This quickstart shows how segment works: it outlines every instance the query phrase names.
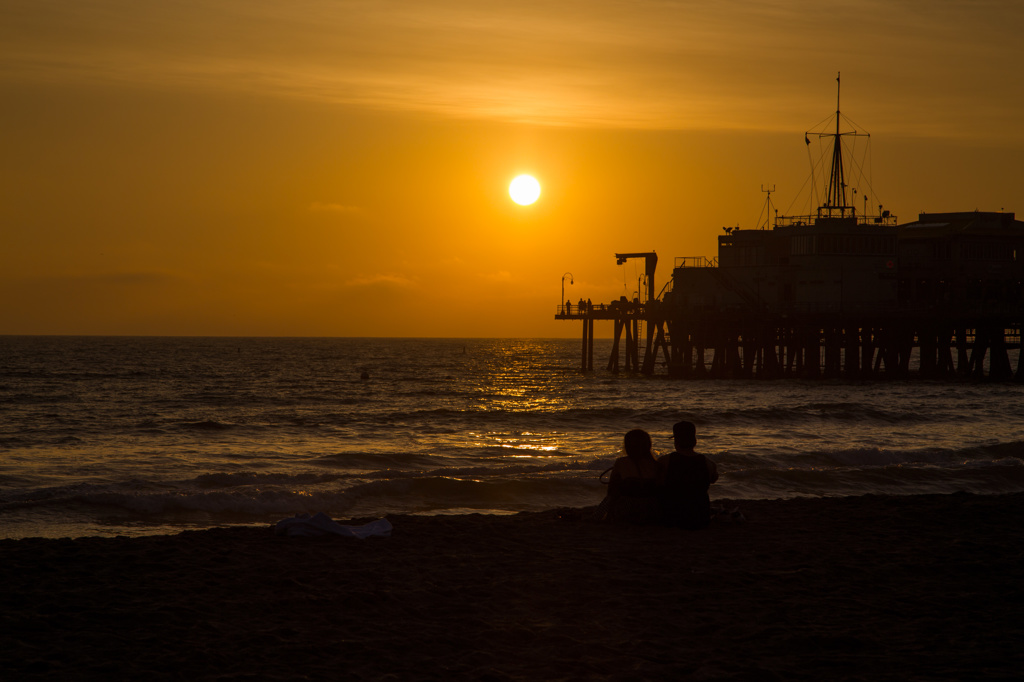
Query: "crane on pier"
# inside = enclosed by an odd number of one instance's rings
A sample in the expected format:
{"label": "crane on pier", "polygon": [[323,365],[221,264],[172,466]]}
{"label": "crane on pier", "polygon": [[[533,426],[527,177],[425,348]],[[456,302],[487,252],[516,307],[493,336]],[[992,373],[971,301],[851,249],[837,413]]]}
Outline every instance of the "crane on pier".
{"label": "crane on pier", "polygon": [[650,252],[626,253],[616,253],[617,264],[621,265],[631,258],[645,258],[645,272],[647,284],[647,302],[651,301],[655,296],[654,277],[658,259],[656,253],[652,251]]}

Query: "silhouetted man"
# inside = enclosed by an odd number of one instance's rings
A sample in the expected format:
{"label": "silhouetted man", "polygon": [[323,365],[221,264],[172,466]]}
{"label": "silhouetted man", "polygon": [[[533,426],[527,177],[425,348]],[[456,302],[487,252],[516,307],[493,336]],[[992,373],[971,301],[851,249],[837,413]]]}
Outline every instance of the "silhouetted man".
{"label": "silhouetted man", "polygon": [[659,458],[659,477],[662,483],[662,502],[666,524],[687,529],[705,529],[710,523],[710,502],[708,492],[709,486],[718,479],[717,465],[702,455],[695,453],[696,439],[695,425],[687,420],[674,424],[673,432],[676,451]]}

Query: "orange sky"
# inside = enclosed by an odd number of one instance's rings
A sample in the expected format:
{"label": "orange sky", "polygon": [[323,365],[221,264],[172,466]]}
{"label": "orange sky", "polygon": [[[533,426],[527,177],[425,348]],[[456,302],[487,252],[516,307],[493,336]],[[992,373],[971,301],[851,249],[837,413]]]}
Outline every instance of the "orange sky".
{"label": "orange sky", "polygon": [[[792,205],[810,173],[803,133],[834,112],[836,71],[842,71],[843,112],[872,135],[873,198],[907,222],[921,211],[1001,210],[1023,212],[1024,112],[1024,5],[1006,0],[768,1],[413,2],[312,0],[0,0],[0,308],[1,334],[96,334],[524,337],[577,336],[577,325],[553,320],[565,271],[567,298],[600,301],[634,293],[640,262],[616,266],[615,251],[658,251],[660,284],[669,279],[674,256],[714,255],[722,225],[755,227],[769,182],[780,211],[808,209]],[[528,171],[544,186],[539,203],[520,208],[506,194],[511,178]]]}

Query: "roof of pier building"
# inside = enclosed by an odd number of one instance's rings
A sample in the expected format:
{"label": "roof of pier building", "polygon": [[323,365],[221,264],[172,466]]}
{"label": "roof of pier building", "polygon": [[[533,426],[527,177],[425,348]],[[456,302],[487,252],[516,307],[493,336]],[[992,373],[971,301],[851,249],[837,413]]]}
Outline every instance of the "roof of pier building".
{"label": "roof of pier building", "polygon": [[975,212],[921,213],[916,221],[899,226],[900,239],[955,238],[959,236],[1024,237],[1024,221],[1015,220],[1015,214],[1011,212]]}

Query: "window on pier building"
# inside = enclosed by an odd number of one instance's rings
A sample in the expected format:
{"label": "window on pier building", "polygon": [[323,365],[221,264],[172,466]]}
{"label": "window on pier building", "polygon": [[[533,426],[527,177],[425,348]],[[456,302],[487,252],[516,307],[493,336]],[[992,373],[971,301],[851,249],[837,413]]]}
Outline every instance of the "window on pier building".
{"label": "window on pier building", "polygon": [[792,255],[810,255],[815,253],[815,235],[800,235],[792,238],[791,247],[791,251]]}
{"label": "window on pier building", "polygon": [[793,238],[793,253],[804,255],[817,254],[824,255],[891,256],[896,254],[896,238],[867,235],[807,235]]}
{"label": "window on pier building", "polygon": [[742,246],[737,248],[737,264],[743,266],[749,266],[758,265],[760,261],[760,254],[763,249],[757,246]]}
{"label": "window on pier building", "polygon": [[760,265],[762,262],[763,247],[759,245],[732,245],[725,248],[720,248],[720,264],[727,267],[750,266]]}
{"label": "window on pier building", "polygon": [[966,240],[960,243],[960,258],[967,260],[1008,261],[1015,260],[1015,251],[1010,244],[1004,242],[984,240]]}
{"label": "window on pier building", "polygon": [[793,237],[793,245],[794,253],[806,254],[851,255],[895,255],[897,242],[894,236],[823,234],[814,236],[810,235]]}

